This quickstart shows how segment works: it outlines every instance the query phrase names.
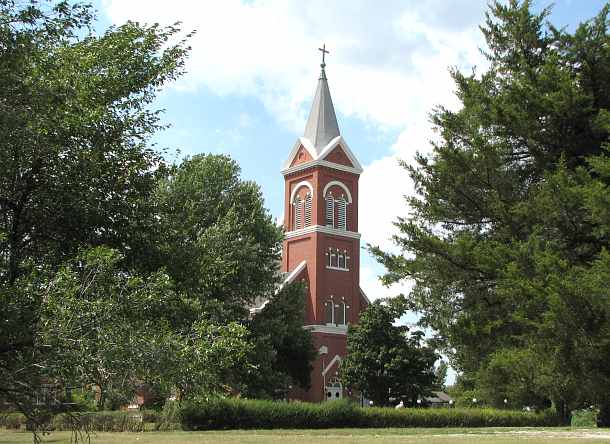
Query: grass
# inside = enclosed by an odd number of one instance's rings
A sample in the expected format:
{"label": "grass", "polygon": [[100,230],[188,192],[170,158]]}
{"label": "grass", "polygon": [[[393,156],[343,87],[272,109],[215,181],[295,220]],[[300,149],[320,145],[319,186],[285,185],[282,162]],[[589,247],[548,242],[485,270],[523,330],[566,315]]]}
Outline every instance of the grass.
{"label": "grass", "polygon": [[[114,433],[97,433],[91,436],[91,444],[213,444],[284,444],[288,443],[307,444],[321,443],[358,444],[370,443],[389,444],[399,443],[406,444],[513,444],[526,442],[530,444],[572,443],[581,442],[591,444],[609,444],[610,432],[597,429],[543,428],[478,428],[474,429],[462,428],[433,429],[413,428],[387,428],[385,429],[328,429],[306,430],[250,430],[194,432]],[[32,442],[31,434],[24,432],[0,431],[0,444],[19,444]],[[70,443],[70,432],[55,432],[43,438],[45,443]]]}

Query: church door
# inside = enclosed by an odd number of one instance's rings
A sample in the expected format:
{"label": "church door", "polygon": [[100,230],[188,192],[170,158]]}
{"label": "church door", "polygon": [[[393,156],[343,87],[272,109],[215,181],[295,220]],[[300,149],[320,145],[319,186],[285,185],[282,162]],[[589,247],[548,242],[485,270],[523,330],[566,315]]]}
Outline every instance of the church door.
{"label": "church door", "polygon": [[342,385],[337,378],[333,378],[326,384],[326,401],[337,400],[342,399],[343,395]]}

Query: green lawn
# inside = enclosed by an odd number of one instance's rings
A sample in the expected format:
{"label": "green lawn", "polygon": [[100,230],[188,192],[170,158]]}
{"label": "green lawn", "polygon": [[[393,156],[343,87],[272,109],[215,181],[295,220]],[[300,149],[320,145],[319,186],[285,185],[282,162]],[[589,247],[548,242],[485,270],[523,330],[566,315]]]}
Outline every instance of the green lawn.
{"label": "green lawn", "polygon": [[[557,428],[535,429],[531,428],[457,429],[417,429],[339,429],[317,430],[263,430],[241,431],[185,432],[112,433],[97,433],[91,437],[92,444],[160,444],[164,443],[181,444],[207,443],[212,444],[286,444],[297,443],[301,444],[334,443],[375,443],[392,444],[396,443],[407,444],[411,443],[426,444],[511,444],[516,443],[539,444],[550,444],[560,442],[571,443],[610,444],[610,430]],[[0,444],[32,442],[31,434],[23,432],[0,431]],[[70,434],[66,432],[55,432],[43,439],[46,443],[66,443],[70,441]]]}

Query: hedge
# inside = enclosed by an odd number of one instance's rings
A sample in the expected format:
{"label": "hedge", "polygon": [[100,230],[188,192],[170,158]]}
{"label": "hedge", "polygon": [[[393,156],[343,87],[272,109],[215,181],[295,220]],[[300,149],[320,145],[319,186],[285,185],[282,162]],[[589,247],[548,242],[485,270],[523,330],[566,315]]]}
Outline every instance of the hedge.
{"label": "hedge", "polygon": [[27,419],[24,414],[18,413],[0,413],[0,428],[11,429],[18,430],[26,427]]}
{"label": "hedge", "polygon": [[194,401],[185,403],[180,411],[183,430],[245,429],[294,428],[340,428],[347,427],[370,428],[397,427],[500,427],[549,426],[560,425],[560,419],[552,412],[534,413],[527,412],[477,408],[457,409],[459,408],[425,409],[362,408],[348,401],[336,401],[318,404],[296,402],[292,403],[235,399],[214,399],[206,401]]}

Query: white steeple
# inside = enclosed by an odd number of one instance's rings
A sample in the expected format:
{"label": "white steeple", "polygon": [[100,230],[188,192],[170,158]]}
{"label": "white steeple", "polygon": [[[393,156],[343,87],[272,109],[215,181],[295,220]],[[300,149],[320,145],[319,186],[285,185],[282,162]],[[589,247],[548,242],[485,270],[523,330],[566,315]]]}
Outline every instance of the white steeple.
{"label": "white steeple", "polygon": [[321,67],[321,72],[316,91],[309,116],[305,129],[304,137],[308,139],[315,148],[318,155],[322,149],[332,140],[340,135],[339,129],[327,81],[325,70],[324,54],[328,52],[324,47],[320,49],[323,55]]}

